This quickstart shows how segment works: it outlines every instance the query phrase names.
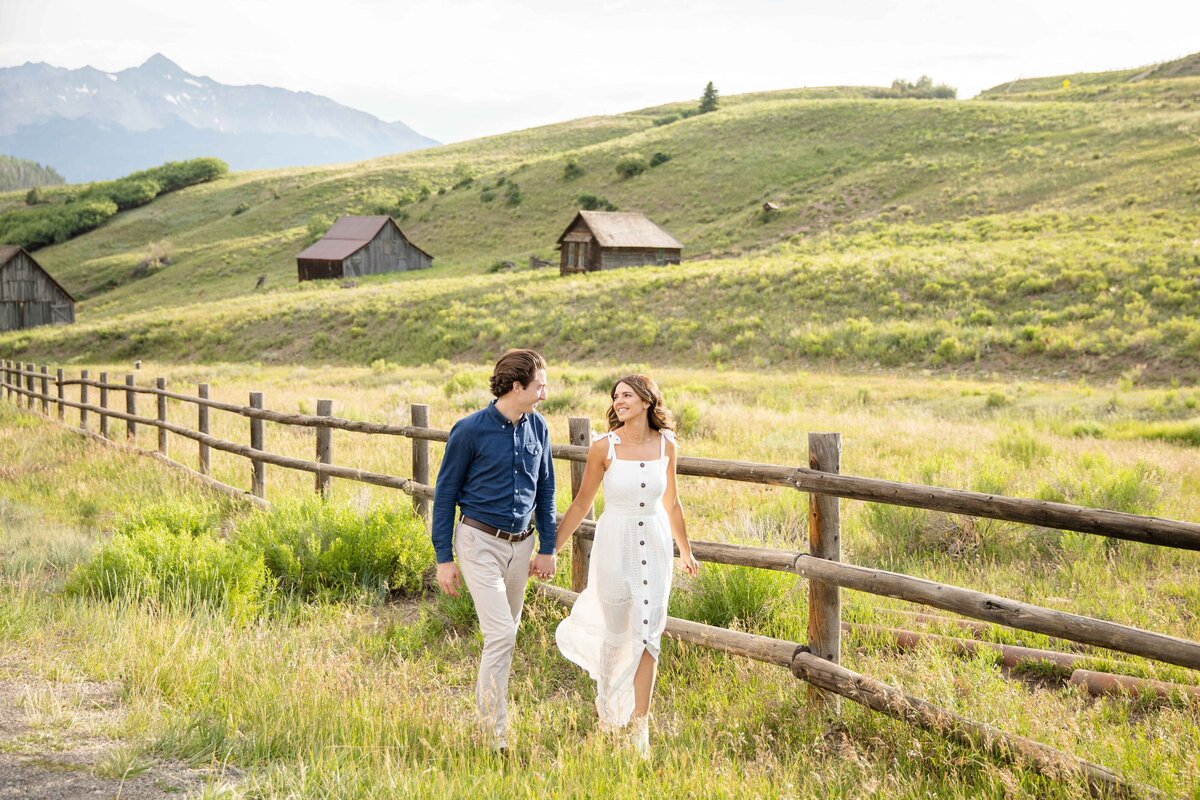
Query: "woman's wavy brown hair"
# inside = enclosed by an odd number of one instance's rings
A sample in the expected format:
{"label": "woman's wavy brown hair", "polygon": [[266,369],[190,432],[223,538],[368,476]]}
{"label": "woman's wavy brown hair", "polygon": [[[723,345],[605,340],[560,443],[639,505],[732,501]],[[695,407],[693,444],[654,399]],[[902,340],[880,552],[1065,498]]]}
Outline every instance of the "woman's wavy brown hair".
{"label": "woman's wavy brown hair", "polygon": [[[615,400],[616,387],[622,383],[629,385],[640,398],[649,404],[647,411],[648,426],[653,430],[675,430],[675,419],[665,405],[663,396],[657,384],[648,376],[640,374],[631,374],[620,378],[614,382],[609,398]],[[622,426],[616,414],[614,405],[611,404],[606,414],[610,431]]]}

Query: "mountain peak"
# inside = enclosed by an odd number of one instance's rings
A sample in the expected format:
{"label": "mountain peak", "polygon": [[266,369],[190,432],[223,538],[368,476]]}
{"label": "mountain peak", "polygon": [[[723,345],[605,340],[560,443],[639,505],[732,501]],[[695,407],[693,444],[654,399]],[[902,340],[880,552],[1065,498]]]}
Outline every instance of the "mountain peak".
{"label": "mountain peak", "polygon": [[168,72],[179,73],[183,72],[182,68],[160,53],[155,53],[140,66],[139,69],[152,69],[163,70]]}

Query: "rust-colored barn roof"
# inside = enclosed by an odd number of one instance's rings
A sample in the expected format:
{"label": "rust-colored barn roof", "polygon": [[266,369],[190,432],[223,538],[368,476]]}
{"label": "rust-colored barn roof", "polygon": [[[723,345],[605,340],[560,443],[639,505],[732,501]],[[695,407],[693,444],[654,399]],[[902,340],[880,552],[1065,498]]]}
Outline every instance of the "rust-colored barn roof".
{"label": "rust-colored barn roof", "polygon": [[[25,252],[23,247],[15,245],[0,245],[0,269],[3,269],[18,253]],[[69,292],[26,251],[26,256],[36,265],[49,280],[73,302],[77,302],[73,295]]]}
{"label": "rust-colored barn roof", "polygon": [[[373,240],[384,226],[390,223],[396,225],[388,215],[366,216],[353,216],[347,215],[339,218],[321,239],[298,254],[297,259],[325,261],[341,261],[363,248]],[[400,231],[402,237],[417,250],[432,258],[429,254],[415,245]]]}
{"label": "rust-colored barn roof", "polygon": [[600,246],[620,248],[645,248],[682,249],[683,245],[668,233],[641,213],[629,212],[580,211],[557,241],[560,245],[567,240],[577,221],[582,218]]}

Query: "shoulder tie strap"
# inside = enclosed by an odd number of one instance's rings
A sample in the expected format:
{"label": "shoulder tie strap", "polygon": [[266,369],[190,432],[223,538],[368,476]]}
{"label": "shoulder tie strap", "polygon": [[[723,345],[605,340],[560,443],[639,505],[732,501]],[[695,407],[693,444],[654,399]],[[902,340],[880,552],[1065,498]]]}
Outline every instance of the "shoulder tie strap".
{"label": "shoulder tie strap", "polygon": [[593,435],[592,439],[594,443],[604,437],[608,439],[608,449],[607,460],[614,460],[616,455],[615,450],[615,445],[620,443],[620,437],[613,431]]}
{"label": "shoulder tie strap", "polygon": [[662,441],[660,445],[660,458],[665,457],[666,453],[666,442],[669,441],[673,444],[676,444],[676,438],[674,433],[672,430],[662,429],[660,431]]}

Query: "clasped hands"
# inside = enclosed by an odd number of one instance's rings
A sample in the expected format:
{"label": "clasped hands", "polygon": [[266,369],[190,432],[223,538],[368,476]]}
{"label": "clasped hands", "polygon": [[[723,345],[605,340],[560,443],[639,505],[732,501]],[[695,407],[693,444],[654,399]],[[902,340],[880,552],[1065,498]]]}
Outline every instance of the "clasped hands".
{"label": "clasped hands", "polygon": [[546,580],[553,578],[556,570],[556,557],[552,554],[536,554],[530,563],[529,572],[530,577],[536,577]]}

